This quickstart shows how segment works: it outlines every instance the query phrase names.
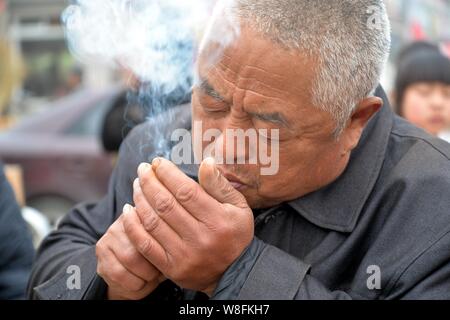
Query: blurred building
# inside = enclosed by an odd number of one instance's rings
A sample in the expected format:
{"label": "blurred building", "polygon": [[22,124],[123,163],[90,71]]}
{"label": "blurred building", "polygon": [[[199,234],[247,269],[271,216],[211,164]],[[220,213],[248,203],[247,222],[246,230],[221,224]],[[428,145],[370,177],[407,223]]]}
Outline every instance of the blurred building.
{"label": "blurred building", "polygon": [[382,83],[385,89],[389,92],[393,86],[393,81],[395,74],[395,64],[397,56],[402,47],[407,44],[414,41],[425,40],[440,45],[443,50],[450,56],[450,0],[383,0],[386,4],[391,22],[392,32],[392,44],[390,60],[383,76]]}
{"label": "blurred building", "polygon": [[400,47],[406,42],[417,40],[426,40],[446,46],[450,45],[450,0],[385,0],[388,8],[392,26],[393,45],[392,49],[393,57],[397,54]]}
{"label": "blurred building", "polygon": [[11,44],[22,57],[25,62],[25,70],[26,74],[25,81],[12,102],[11,113],[19,117],[31,112],[35,112],[47,107],[49,101],[54,100],[71,93],[80,86],[104,86],[110,83],[111,72],[96,66],[79,65],[68,50],[65,39],[64,31],[61,25],[61,13],[67,7],[69,2],[65,0],[0,0],[0,9],[2,4],[4,9],[0,19],[0,26]]}
{"label": "blurred building", "polygon": [[6,0],[0,0],[0,37],[4,35],[6,32],[7,25],[6,8]]}
{"label": "blurred building", "polygon": [[[78,66],[75,60],[68,51],[60,21],[61,14],[70,2],[69,0],[0,0],[0,31],[8,37],[18,53],[24,57],[27,78],[13,103],[12,112],[20,116],[47,106],[49,100],[53,100],[70,92],[79,85],[86,85],[91,87],[100,86],[104,87],[109,85],[113,76],[112,71],[98,65]],[[392,51],[390,63],[385,71],[382,82],[388,92],[392,87],[392,81],[395,71],[395,59],[401,47],[408,42],[415,40],[428,40],[439,43],[450,52],[450,0],[385,0],[392,23]]]}

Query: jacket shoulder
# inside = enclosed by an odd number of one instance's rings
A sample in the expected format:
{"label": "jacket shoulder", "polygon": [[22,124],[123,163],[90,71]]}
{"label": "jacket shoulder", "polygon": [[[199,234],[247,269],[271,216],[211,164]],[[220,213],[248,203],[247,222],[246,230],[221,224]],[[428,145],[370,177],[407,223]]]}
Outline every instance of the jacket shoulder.
{"label": "jacket shoulder", "polygon": [[450,144],[438,138],[433,137],[422,130],[397,117],[394,122],[383,165],[377,184],[377,190],[383,195],[382,200],[384,206],[391,202],[391,214],[401,212],[403,223],[422,221],[423,225],[417,224],[416,226],[419,230],[427,224],[437,229],[450,229]]}
{"label": "jacket shoulder", "polygon": [[421,143],[425,144],[430,148],[430,152],[422,155],[425,158],[433,157],[439,158],[440,156],[444,157],[443,161],[444,160],[450,161],[450,143],[447,142],[437,137],[432,136],[423,130],[416,127],[408,122],[402,118],[396,116],[394,120],[394,125],[392,131],[392,135],[396,136],[405,140],[409,139],[412,143]]}

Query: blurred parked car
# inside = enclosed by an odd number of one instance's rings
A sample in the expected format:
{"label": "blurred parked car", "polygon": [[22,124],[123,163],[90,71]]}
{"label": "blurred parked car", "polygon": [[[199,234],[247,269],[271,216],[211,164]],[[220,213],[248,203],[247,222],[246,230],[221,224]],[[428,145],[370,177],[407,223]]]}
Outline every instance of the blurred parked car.
{"label": "blurred parked car", "polygon": [[6,163],[20,165],[23,171],[27,206],[34,208],[45,214],[53,224],[77,202],[97,200],[106,193],[108,180],[113,168],[113,155],[104,151],[100,139],[104,116],[119,97],[123,95],[123,89],[117,87],[100,92],[84,89],[55,103],[45,112],[32,116],[8,131],[0,135],[0,159]]}

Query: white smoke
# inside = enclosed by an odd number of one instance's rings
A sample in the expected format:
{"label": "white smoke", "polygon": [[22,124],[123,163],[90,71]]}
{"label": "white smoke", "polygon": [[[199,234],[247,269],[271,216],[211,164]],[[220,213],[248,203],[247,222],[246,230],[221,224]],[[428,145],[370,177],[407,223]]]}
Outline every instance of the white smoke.
{"label": "white smoke", "polygon": [[99,63],[105,63],[112,66],[121,65],[129,69],[142,81],[150,81],[171,86],[176,85],[180,78],[185,79],[183,73],[187,72],[186,65],[192,63],[193,55],[193,46],[198,34],[207,23],[214,1],[210,0],[79,0],[64,11],[62,18],[66,28],[66,33],[70,48],[73,54],[82,61],[90,60]]}
{"label": "white smoke", "polygon": [[[153,110],[146,115],[148,116],[166,109],[183,97],[189,94],[192,85],[195,80],[194,63],[196,52],[203,34],[207,34],[208,41],[218,44],[219,49],[212,53],[214,61],[220,54],[221,49],[233,41],[239,31],[238,26],[229,18],[228,9],[234,0],[77,0],[62,13],[62,18],[65,28],[67,41],[72,54],[81,61],[101,64],[128,69],[140,80],[141,85],[137,93],[137,99],[144,107]],[[213,13],[213,7],[219,2],[214,14],[216,23],[207,27]],[[163,138],[152,136],[154,144],[164,145]],[[157,149],[166,149],[159,146]]]}

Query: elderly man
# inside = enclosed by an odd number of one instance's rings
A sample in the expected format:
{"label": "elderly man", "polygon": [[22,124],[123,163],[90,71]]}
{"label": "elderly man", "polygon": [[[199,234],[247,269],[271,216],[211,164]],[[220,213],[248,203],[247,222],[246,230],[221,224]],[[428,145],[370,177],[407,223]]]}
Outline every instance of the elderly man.
{"label": "elderly man", "polygon": [[[210,158],[205,159],[197,171],[187,166],[178,167],[168,160],[156,158],[150,163],[138,164],[147,160],[138,150],[154,126],[150,123],[135,129],[122,146],[119,163],[112,178],[108,196],[97,205],[81,205],[71,211],[41,247],[29,287],[30,297],[44,299],[201,299],[404,299],[450,298],[450,146],[394,116],[381,88],[376,89],[389,49],[389,23],[381,0],[332,1],[328,0],[237,0],[231,11],[240,25],[238,37],[216,56],[217,42],[205,40],[198,59],[198,82],[192,97],[192,121],[201,121],[203,130],[250,129],[275,129],[278,135],[265,137],[276,140],[279,147],[277,174],[263,176],[261,163],[219,163]],[[182,107],[170,116],[179,120],[166,131],[186,126],[187,110]],[[220,135],[212,142],[202,142],[201,151],[212,144],[229,152],[224,135]],[[71,285],[72,270],[78,270],[79,282]]]}

